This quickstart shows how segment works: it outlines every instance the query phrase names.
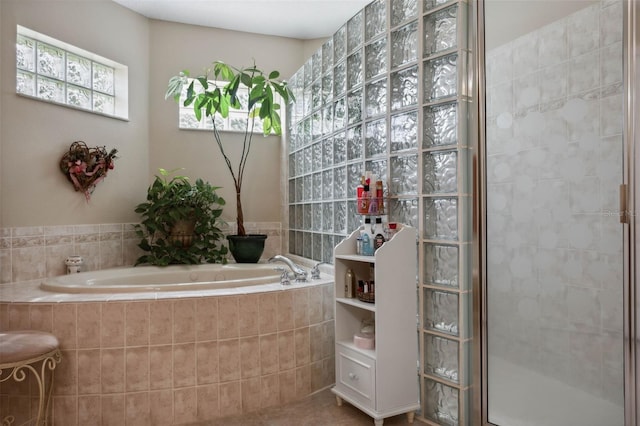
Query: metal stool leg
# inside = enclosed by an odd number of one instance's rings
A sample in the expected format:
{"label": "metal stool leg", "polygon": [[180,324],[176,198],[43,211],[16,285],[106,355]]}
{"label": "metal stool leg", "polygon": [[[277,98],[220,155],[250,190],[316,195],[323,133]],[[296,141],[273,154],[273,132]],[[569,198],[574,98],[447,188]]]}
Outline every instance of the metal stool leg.
{"label": "metal stool leg", "polygon": [[[17,382],[21,382],[26,379],[28,370],[32,373],[36,380],[38,387],[38,409],[35,426],[45,426],[48,422],[49,408],[53,386],[54,378],[54,371],[57,365],[61,360],[61,355],[60,350],[56,349],[37,358],[0,366],[0,382],[4,382],[12,378]],[[11,426],[15,420],[14,416],[9,415],[2,419],[2,426]],[[3,369],[10,369],[9,374],[3,377]],[[46,378],[49,372],[49,377],[48,384]]]}

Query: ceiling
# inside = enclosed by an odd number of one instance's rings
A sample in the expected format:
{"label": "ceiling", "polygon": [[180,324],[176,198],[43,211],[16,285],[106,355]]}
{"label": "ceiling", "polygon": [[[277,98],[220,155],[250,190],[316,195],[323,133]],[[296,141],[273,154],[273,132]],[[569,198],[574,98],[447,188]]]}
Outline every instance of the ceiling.
{"label": "ceiling", "polygon": [[247,32],[301,39],[313,39],[330,37],[350,18],[372,0],[112,0],[121,5],[145,16],[154,19]]}

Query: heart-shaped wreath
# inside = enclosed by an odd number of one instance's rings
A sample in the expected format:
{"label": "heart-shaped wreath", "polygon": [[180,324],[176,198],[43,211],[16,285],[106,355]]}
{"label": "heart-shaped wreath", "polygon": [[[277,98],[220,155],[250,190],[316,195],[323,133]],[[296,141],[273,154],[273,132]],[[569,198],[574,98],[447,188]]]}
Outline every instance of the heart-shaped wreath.
{"label": "heart-shaped wreath", "polygon": [[74,186],[75,191],[82,191],[89,202],[91,194],[99,182],[105,178],[109,170],[114,169],[114,160],[116,157],[117,150],[113,149],[107,153],[105,147],[100,147],[88,148],[86,144],[82,141],[77,141],[72,143],[68,151],[62,157],[60,161],[60,169]]}

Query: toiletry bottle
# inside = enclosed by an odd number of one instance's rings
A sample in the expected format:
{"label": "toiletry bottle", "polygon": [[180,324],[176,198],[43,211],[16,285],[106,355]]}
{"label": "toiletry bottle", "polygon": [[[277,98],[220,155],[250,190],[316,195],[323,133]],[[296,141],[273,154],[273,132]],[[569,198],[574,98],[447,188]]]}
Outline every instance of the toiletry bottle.
{"label": "toiletry bottle", "polygon": [[377,180],[376,183],[376,190],[375,194],[377,203],[377,208],[378,214],[383,214],[384,212],[384,204],[383,189],[383,185],[382,180]]}
{"label": "toiletry bottle", "polygon": [[374,251],[378,249],[383,245],[386,240],[384,236],[384,233],[382,225],[382,220],[379,216],[375,220],[375,229],[374,231],[375,235],[373,240],[374,250]]}
{"label": "toiletry bottle", "polygon": [[361,231],[362,245],[362,255],[368,256],[373,255],[374,250],[373,249],[373,242],[372,237],[370,232],[371,224],[371,220],[368,216],[364,220],[364,225]]}
{"label": "toiletry bottle", "polygon": [[345,276],[345,290],[344,288],[345,295],[343,295],[347,298],[353,298],[354,296],[354,288],[355,278],[353,273],[351,269],[347,269]]}
{"label": "toiletry bottle", "polygon": [[357,209],[358,213],[362,214],[366,213],[365,209],[364,192],[364,175],[363,177],[362,175],[361,182],[357,187],[356,189],[357,193]]}
{"label": "toiletry bottle", "polygon": [[362,214],[367,214],[369,210],[370,200],[370,188],[369,184],[367,180],[365,180],[363,187],[363,194],[361,202],[359,204],[359,213]]}

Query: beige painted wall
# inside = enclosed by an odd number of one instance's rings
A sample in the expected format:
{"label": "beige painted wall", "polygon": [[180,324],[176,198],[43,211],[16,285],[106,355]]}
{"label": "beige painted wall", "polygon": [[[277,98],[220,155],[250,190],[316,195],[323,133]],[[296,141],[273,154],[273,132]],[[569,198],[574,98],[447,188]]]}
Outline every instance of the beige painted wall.
{"label": "beige painted wall", "polygon": [[[138,219],[132,207],[143,199],[148,182],[148,123],[149,27],[147,19],[107,0],[86,1],[2,0],[1,19],[1,54],[2,58],[0,139],[2,153],[0,167],[2,221],[0,225],[7,227],[41,225],[128,222]],[[15,45],[17,24],[21,25],[129,66],[129,122],[113,119],[17,96],[15,92]],[[71,143],[82,139],[89,146],[104,146],[118,149],[120,158],[116,160],[115,168],[97,187],[89,204],[82,195],[75,191],[58,168],[58,162]]]}
{"label": "beige painted wall", "polygon": [[[303,54],[304,41],[294,39],[261,35],[151,20],[150,55],[151,60],[149,88],[150,94],[150,175],[156,174],[159,167],[167,169],[186,167],[184,173],[192,178],[200,177],[223,189],[217,191],[227,202],[223,215],[224,220],[234,221],[236,213],[233,182],[211,133],[206,131],[178,130],[177,104],[171,100],[163,100],[168,78],[187,68],[195,76],[217,59],[238,67],[251,65],[254,59],[257,66],[267,71],[279,70],[284,78],[290,76],[308,59]],[[245,221],[282,221],[280,176],[281,164],[281,149],[279,137],[264,138],[258,134],[254,139],[244,177],[242,201]],[[223,133],[223,140],[230,142],[228,154],[236,160],[240,152],[240,134]]]}
{"label": "beige painted wall", "polygon": [[[158,168],[185,168],[185,174],[193,178],[201,177],[223,188],[219,192],[228,202],[223,218],[232,222],[235,218],[235,191],[210,133],[198,131],[178,131],[177,126],[177,104],[163,99],[168,78],[182,69],[189,69],[196,73],[212,61],[220,59],[237,66],[249,65],[254,57],[258,65],[269,70],[278,69],[285,78],[291,77],[324,40],[297,40],[150,20],[108,0],[0,0],[0,54],[0,83],[0,227],[133,222],[139,220],[133,208],[145,198],[147,188]],[[15,35],[16,23],[129,66],[129,121],[116,120],[20,97],[15,94]],[[255,141],[245,175],[243,201],[246,221],[280,221],[282,217],[280,199],[281,140],[277,137],[263,138],[259,136]],[[75,191],[58,168],[58,161],[72,142],[83,139],[89,146],[103,146],[120,150],[115,169],[97,187],[89,204]],[[227,134],[224,138],[237,139],[236,135]],[[233,157],[238,150],[229,150]]]}

